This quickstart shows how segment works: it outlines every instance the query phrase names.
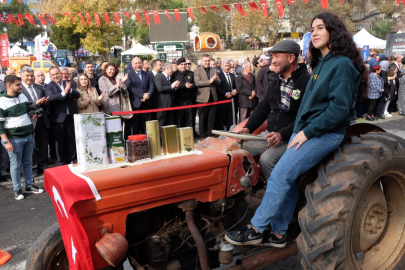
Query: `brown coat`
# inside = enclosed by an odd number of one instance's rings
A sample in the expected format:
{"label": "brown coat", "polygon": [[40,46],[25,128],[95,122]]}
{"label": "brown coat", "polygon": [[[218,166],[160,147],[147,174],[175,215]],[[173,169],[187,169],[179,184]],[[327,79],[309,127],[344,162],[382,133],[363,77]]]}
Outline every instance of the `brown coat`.
{"label": "brown coat", "polygon": [[249,96],[252,96],[252,92],[256,92],[255,79],[254,75],[251,73],[249,74],[250,78],[250,83],[246,78],[246,77],[243,72],[237,76],[235,80],[236,88],[236,89],[239,94],[239,104],[241,108],[253,108],[256,106],[257,102],[257,96],[250,100]]}
{"label": "brown coat", "polygon": [[[217,99],[216,86],[220,86],[221,82],[217,73],[217,69],[215,68],[211,68],[210,66],[210,78],[209,78],[207,78],[207,74],[203,67],[201,66],[200,66],[195,69],[194,74],[194,80],[195,84],[198,88],[196,101],[200,103],[207,103],[209,100],[210,94],[211,92],[215,102]],[[217,74],[217,78],[212,85],[210,82],[210,79],[216,74]]]}
{"label": "brown coat", "polygon": [[[80,94],[80,98],[75,100],[79,115],[81,113],[90,113],[99,112],[98,106],[102,105],[102,100],[98,100],[99,96],[97,92],[96,88],[92,87],[90,91],[91,95],[91,98],[89,95],[86,91],[77,88],[77,90]],[[90,98],[91,100],[89,104],[87,104],[87,103]]]}

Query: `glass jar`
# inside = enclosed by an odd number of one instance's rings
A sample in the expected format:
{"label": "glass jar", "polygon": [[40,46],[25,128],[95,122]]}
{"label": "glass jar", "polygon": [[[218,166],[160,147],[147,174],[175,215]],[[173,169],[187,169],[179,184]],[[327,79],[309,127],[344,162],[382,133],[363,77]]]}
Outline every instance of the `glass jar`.
{"label": "glass jar", "polygon": [[128,140],[126,142],[126,147],[128,159],[129,162],[134,162],[138,160],[143,159],[150,158],[150,154],[149,141],[147,138],[147,135],[140,134],[138,135],[134,135],[128,136]]}

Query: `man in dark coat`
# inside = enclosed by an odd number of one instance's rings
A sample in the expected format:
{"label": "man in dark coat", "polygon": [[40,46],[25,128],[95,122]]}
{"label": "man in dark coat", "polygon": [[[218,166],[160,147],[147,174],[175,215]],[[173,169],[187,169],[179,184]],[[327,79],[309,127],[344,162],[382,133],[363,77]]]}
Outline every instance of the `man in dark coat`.
{"label": "man in dark coat", "polygon": [[[178,86],[179,82],[177,81],[171,82],[171,77],[173,73],[172,66],[170,63],[165,63],[162,68],[162,73],[157,73],[154,78],[155,90],[154,95],[156,95],[157,104],[158,108],[169,108],[172,106],[174,89]],[[159,122],[159,127],[173,124],[173,111],[164,111],[162,112],[157,112],[157,119]]]}
{"label": "man in dark coat", "polygon": [[[232,100],[232,102],[235,102],[234,98],[237,94],[235,82],[235,75],[230,72],[231,66],[229,60],[225,59],[222,62],[221,72],[220,70],[218,73],[221,83],[217,89],[218,101],[228,100]],[[219,130],[228,130],[233,123],[232,103],[228,103],[222,104],[217,105],[216,113],[216,117],[215,128]],[[236,124],[236,118],[235,121]]]}
{"label": "man in dark coat", "polygon": [[259,60],[262,64],[263,61],[265,64],[258,72],[256,79],[256,84],[257,98],[258,98],[260,102],[264,97],[264,96],[268,89],[268,85],[269,77],[270,74],[274,74],[275,73],[271,71],[269,67],[269,63],[270,57],[269,57],[265,55],[261,55]]}
{"label": "man in dark coat", "polygon": [[[151,106],[149,100],[153,94],[155,87],[152,79],[147,72],[142,70],[142,60],[138,57],[134,57],[132,61],[132,67],[134,68],[128,71],[128,78],[125,82],[133,110],[145,110],[150,109]],[[129,135],[136,134],[146,134],[146,129],[145,122],[150,120],[150,113],[143,113],[141,114],[136,114],[130,119],[126,119],[125,122],[124,136],[126,139]]]}
{"label": "man in dark coat", "polygon": [[[177,71],[173,73],[172,82],[177,81],[180,83],[176,88],[174,94],[174,100],[173,105],[174,107],[192,105],[195,98],[196,89],[194,85],[194,72],[187,70],[187,65],[186,58],[182,57],[177,60]],[[192,108],[179,110],[174,111],[174,124],[179,127],[193,127]]]}
{"label": "man in dark coat", "polygon": [[255,80],[254,76],[251,72],[251,62],[245,61],[242,65],[242,72],[235,78],[236,89],[239,95],[240,122],[242,122],[246,119],[249,118],[254,109],[258,102],[256,95],[256,91]]}

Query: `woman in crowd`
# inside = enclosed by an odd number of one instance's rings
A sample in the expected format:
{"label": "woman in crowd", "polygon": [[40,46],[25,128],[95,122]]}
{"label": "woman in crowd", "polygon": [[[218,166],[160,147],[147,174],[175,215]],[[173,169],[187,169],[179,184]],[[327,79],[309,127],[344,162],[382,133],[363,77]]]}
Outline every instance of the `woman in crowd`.
{"label": "woman in crowd", "polygon": [[368,81],[367,96],[369,100],[369,104],[368,111],[366,118],[366,120],[373,121],[377,119],[374,116],[374,112],[376,105],[377,101],[380,97],[382,92],[384,92],[384,81],[379,75],[381,71],[381,67],[380,65],[376,65],[372,67],[372,71],[369,76]]}
{"label": "woman in crowd", "polygon": [[[402,76],[400,79],[399,87],[398,92],[398,98],[397,105],[400,116],[401,115],[405,116],[405,70],[402,74]],[[403,57],[401,61],[402,64],[405,65],[405,57]]]}
{"label": "woman in crowd", "polygon": [[100,92],[104,95],[103,102],[103,112],[106,114],[111,115],[112,112],[117,112],[121,111],[121,100],[122,96],[127,99],[128,93],[126,87],[124,83],[128,77],[126,75],[121,79],[117,81],[117,75],[119,71],[117,65],[113,63],[107,63],[104,67],[103,72],[103,76],[99,80],[99,84]]}
{"label": "woman in crowd", "polygon": [[[364,97],[367,89],[367,74],[362,59],[351,34],[341,20],[334,14],[326,12],[315,16],[311,24],[311,42],[309,48],[312,56],[311,65],[313,72],[308,84],[295,121],[294,132],[291,137],[286,151],[273,170],[267,182],[266,192],[260,205],[251,221],[249,226],[226,233],[225,239],[229,242],[237,245],[262,244],[267,246],[284,247],[286,243],[286,231],[293,216],[298,197],[298,177],[317,164],[332,151],[337,148],[344,138],[346,129],[354,115],[354,104],[357,97]],[[272,233],[267,237],[263,238],[263,233],[270,223]]]}
{"label": "woman in crowd", "polygon": [[391,102],[396,94],[397,90],[397,87],[395,81],[397,74],[398,68],[395,66],[391,65],[389,68],[387,75],[388,85],[389,85],[389,89],[386,93],[385,91],[385,97],[384,114],[385,117],[392,117],[392,115],[388,113],[388,108]]}
{"label": "woman in crowd", "polygon": [[78,83],[77,90],[78,90],[80,94],[80,98],[75,100],[77,109],[79,113],[91,113],[98,112],[100,111],[98,107],[102,104],[102,100],[104,96],[102,93],[99,97],[96,89],[92,86],[90,81],[87,75],[83,73],[78,76]]}

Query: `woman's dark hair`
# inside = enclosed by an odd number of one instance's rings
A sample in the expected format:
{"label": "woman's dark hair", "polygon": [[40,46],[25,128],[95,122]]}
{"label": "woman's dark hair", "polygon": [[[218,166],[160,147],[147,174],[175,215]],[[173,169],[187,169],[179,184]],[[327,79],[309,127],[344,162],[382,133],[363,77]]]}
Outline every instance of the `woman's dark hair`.
{"label": "woman's dark hair", "polygon": [[258,57],[254,57],[252,60],[252,64],[255,68],[256,67],[258,66],[259,58]]}
{"label": "woman's dark hair", "polygon": [[396,71],[397,67],[393,65],[392,64],[389,68],[388,73],[387,71],[387,76],[389,77],[393,77],[396,73]]}
{"label": "woman's dark hair", "polygon": [[381,66],[380,65],[376,65],[372,67],[372,72],[374,73],[381,69]]}
{"label": "woman's dark hair", "polygon": [[[368,73],[364,65],[363,61],[359,52],[356,47],[352,34],[348,31],[345,25],[341,19],[337,16],[329,12],[324,12],[315,16],[311,22],[311,27],[314,20],[317,19],[321,19],[325,25],[326,30],[329,32],[330,36],[328,44],[327,43],[328,48],[333,55],[340,55],[348,57],[351,61],[353,65],[356,69],[361,75],[361,82],[358,91],[357,100],[362,100],[366,95],[367,91]],[[309,49],[310,53],[312,57],[310,66],[314,70],[319,61],[321,55],[321,51],[313,46],[312,42],[310,42]]]}
{"label": "woman's dark hair", "polygon": [[119,72],[118,67],[115,63],[109,62],[110,63],[106,64],[103,70],[103,76],[109,77],[108,76],[106,72],[106,70],[109,68],[107,67],[113,66],[115,69],[115,73],[113,77],[115,78]]}
{"label": "woman's dark hair", "polygon": [[[86,75],[88,74],[82,73],[78,75],[78,77],[77,88],[83,91],[84,91],[88,89],[91,89],[92,87],[91,82],[88,76]],[[82,76],[86,77],[88,81],[87,89],[86,88],[85,90],[82,86],[80,82],[80,77]]]}

